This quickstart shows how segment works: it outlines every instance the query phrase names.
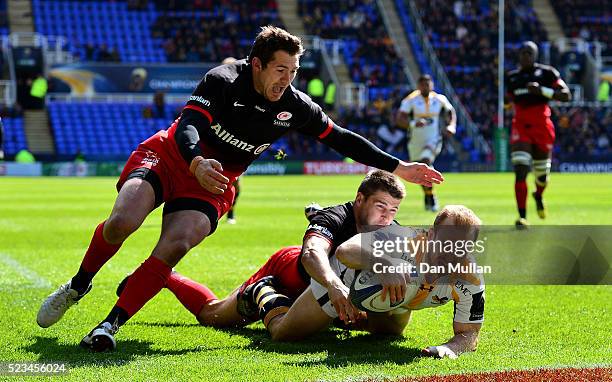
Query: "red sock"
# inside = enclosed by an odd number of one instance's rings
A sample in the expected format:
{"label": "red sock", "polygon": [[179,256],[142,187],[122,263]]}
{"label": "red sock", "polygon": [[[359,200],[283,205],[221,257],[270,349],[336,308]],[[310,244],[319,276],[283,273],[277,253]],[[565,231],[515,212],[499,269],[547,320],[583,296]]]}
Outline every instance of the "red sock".
{"label": "red sock", "polygon": [[213,300],[219,300],[216,296],[209,288],[175,272],[169,276],[166,286],[177,298],[185,308],[189,310],[193,315],[198,316],[205,304]]}
{"label": "red sock", "polygon": [[121,308],[131,317],[137,312],[164,287],[171,273],[172,268],[159,259],[151,256],[130,276],[124,290],[116,304],[117,307]]}
{"label": "red sock", "polygon": [[517,206],[519,210],[523,210],[526,208],[527,190],[527,185],[526,181],[516,181],[515,184],[515,194]]}
{"label": "red sock", "polygon": [[536,184],[536,194],[541,197],[546,187],[546,185],[543,186]]}
{"label": "red sock", "polygon": [[103,228],[106,221],[104,221],[97,226],[87,251],[81,264],[82,269],[87,272],[94,273],[98,272],[101,267],[118,251],[122,244],[111,244],[107,243],[103,236]]}

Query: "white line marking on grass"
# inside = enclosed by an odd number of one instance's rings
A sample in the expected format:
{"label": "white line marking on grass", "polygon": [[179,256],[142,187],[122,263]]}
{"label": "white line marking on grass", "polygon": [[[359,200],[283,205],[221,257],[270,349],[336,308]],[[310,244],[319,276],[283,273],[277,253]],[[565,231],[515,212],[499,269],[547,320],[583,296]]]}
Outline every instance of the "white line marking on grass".
{"label": "white line marking on grass", "polygon": [[18,261],[12,257],[5,253],[0,253],[0,262],[11,268],[23,278],[28,281],[31,287],[36,288],[44,288],[48,289],[52,286],[50,282],[46,279],[27,267],[22,264]]}

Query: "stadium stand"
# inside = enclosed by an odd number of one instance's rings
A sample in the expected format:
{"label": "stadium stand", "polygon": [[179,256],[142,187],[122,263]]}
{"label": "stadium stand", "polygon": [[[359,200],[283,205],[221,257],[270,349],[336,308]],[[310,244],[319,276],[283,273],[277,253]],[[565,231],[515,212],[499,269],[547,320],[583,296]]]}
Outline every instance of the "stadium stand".
{"label": "stadium stand", "polygon": [[0,36],[8,35],[9,31],[8,18],[7,5],[6,0],[0,0]]}
{"label": "stadium stand", "polygon": [[397,55],[391,40],[385,28],[375,2],[364,0],[353,1],[349,10],[349,3],[320,0],[299,0],[299,6],[298,11],[303,20],[307,33],[326,39],[339,39],[343,41],[343,55],[353,81],[366,84],[370,89],[369,97],[372,101],[380,96],[384,99],[389,99],[393,90],[392,85],[407,83],[402,68],[401,60]]}
{"label": "stadium stand", "polygon": [[551,2],[563,26],[566,35],[570,37],[578,37],[588,41],[599,41],[605,45],[602,54],[606,56],[612,56],[612,4],[607,0],[557,0]]}
{"label": "stadium stand", "polygon": [[155,62],[166,62],[166,57],[162,48],[162,41],[151,36],[150,29],[159,14],[152,2],[143,9],[133,9],[127,7],[129,2],[115,1],[111,2],[101,1],[75,1],[71,0],[61,1],[32,0],[33,15],[36,31],[47,36],[65,36],[69,41],[69,51],[82,60],[93,61]]}
{"label": "stadium stand", "polygon": [[579,158],[589,158],[593,159],[604,158],[610,158],[612,154],[612,108],[603,106],[595,107],[570,107],[566,106],[560,107],[556,107],[553,117],[556,127],[557,137],[555,147],[555,156],[560,159]]}
{"label": "stadium stand", "polygon": [[283,26],[278,13],[276,1],[269,0],[244,2],[235,0],[214,4],[204,1],[193,4],[186,2],[170,4],[159,4],[160,9],[165,9],[159,16],[151,28],[152,35],[157,39],[162,39],[165,53],[169,62],[219,62],[230,56],[241,58],[247,55],[254,36],[258,33],[260,25],[270,25]]}
{"label": "stadium stand", "polygon": [[3,148],[6,156],[10,156],[14,155],[22,149],[27,149],[28,147],[24,131],[24,121],[22,116],[16,113],[12,113],[9,115],[2,115],[2,120],[4,127],[4,137]]}
{"label": "stadium stand", "polygon": [[[472,119],[479,125],[484,136],[490,140],[495,123],[497,96],[497,9],[487,1],[476,2],[428,0],[416,0],[419,15],[427,29],[428,36],[455,90],[470,112]],[[506,0],[505,18],[512,32],[506,33],[506,63],[508,70],[516,65],[516,48],[520,42],[529,39],[538,42],[546,40],[546,34],[531,6],[531,0]],[[395,0],[401,18],[405,27],[409,22],[409,9],[403,0]],[[408,36],[413,48],[418,51],[420,47],[413,32],[408,29]],[[427,66],[423,65],[425,58],[416,59],[421,65],[421,70],[428,71]]]}

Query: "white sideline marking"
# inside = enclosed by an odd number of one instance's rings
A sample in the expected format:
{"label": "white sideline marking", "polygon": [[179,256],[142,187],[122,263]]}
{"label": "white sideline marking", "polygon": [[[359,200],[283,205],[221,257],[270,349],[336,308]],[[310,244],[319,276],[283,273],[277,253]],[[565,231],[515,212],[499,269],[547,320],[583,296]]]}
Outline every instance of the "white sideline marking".
{"label": "white sideline marking", "polygon": [[0,253],[0,262],[6,265],[11,268],[24,279],[27,280],[31,287],[36,288],[51,288],[51,284],[49,281],[32,270],[23,265],[18,261],[12,257],[5,253]]}

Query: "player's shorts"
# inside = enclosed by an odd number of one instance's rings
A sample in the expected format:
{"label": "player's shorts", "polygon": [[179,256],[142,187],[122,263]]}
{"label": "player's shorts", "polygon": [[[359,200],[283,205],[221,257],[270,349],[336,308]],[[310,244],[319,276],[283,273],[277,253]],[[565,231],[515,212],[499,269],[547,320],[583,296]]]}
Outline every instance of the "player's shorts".
{"label": "player's shorts", "polygon": [[[195,210],[206,214],[211,223],[211,234],[215,231],[219,219],[231,208],[235,195],[235,190],[232,185],[221,195],[211,193],[203,188],[189,170],[188,165],[178,152],[178,148],[173,148],[174,142],[169,140],[166,131],[160,131],[138,146],[128,159],[117,183],[118,192],[126,181],[133,178],[144,179],[152,185],[155,193],[155,208],[165,202],[163,214],[184,210]],[[240,174],[224,171],[223,174],[230,179],[230,186]]]}
{"label": "player's shorts", "polygon": [[554,126],[550,118],[517,118],[516,115],[512,122],[512,126],[510,143],[512,144],[520,142],[528,143],[536,146],[541,152],[548,152],[552,151],[555,139],[555,133]]}
{"label": "player's shorts", "polygon": [[281,249],[272,255],[263,266],[244,283],[240,289],[241,291],[249,285],[266,276],[274,276],[278,287],[278,292],[285,295],[290,298],[295,299],[307,288],[310,281],[310,277],[305,272],[300,270],[299,264],[300,258],[301,246],[289,246]]}
{"label": "player's shorts", "polygon": [[439,133],[431,134],[423,134],[420,132],[416,132],[414,128],[408,144],[408,149],[410,161],[420,161],[426,158],[432,164],[436,158],[440,153],[442,148],[442,137]]}
{"label": "player's shorts", "polygon": [[[339,316],[330,300],[328,293],[328,289],[314,279],[311,279],[310,285],[312,293],[323,311],[331,318],[336,318]],[[330,259],[330,264],[332,269],[345,285],[351,285],[355,276],[355,270],[347,267],[343,264],[339,262],[335,256],[331,256]]]}

